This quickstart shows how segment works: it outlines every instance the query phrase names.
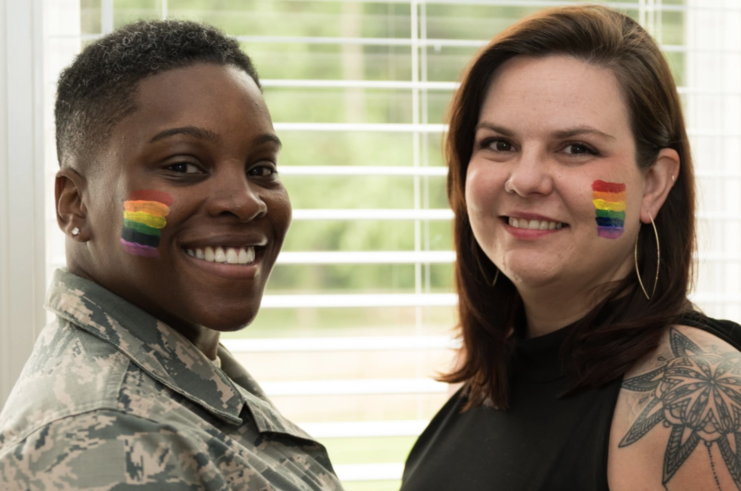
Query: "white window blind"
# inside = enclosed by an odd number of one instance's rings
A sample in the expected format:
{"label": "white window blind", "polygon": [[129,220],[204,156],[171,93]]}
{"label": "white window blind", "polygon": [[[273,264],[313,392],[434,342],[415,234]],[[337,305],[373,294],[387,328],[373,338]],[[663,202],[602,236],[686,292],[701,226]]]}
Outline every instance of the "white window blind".
{"label": "white window blind", "polygon": [[[57,228],[53,208],[53,176],[56,171],[52,111],[57,74],[86,43],[123,24],[141,18],[186,18],[206,21],[237,37],[258,68],[276,130],[285,144],[278,169],[293,201],[295,219],[254,324],[223,341],[255,376],[284,414],[326,444],[339,475],[349,491],[398,489],[404,459],[416,437],[447,397],[447,387],[432,378],[449,366],[455,342],[452,337],[456,299],[452,286],[451,212],[445,198],[445,169],[440,152],[445,108],[456,90],[459,74],[480,46],[506,26],[541,8],[575,2],[479,0],[445,1],[307,1],[83,0],[48,0],[44,60],[46,77],[43,92],[46,137],[47,273],[64,264],[63,237]],[[735,0],[608,2],[641,22],[658,39],[674,71],[690,131],[700,194],[699,278],[692,297],[709,315],[741,321],[741,214],[741,37],[741,5]]]}

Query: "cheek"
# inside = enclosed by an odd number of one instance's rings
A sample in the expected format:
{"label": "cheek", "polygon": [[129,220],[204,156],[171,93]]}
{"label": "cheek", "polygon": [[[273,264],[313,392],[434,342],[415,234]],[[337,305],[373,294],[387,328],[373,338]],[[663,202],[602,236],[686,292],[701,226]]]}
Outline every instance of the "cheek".
{"label": "cheek", "polygon": [[167,224],[167,217],[170,213],[170,207],[173,203],[173,197],[167,193],[154,190],[140,190],[131,192],[124,203],[123,216],[123,226],[121,232],[121,244],[125,251],[132,255],[153,258],[159,258],[159,247],[162,230]]}
{"label": "cheek", "polygon": [[592,202],[594,206],[595,214],[595,222],[598,236],[603,238],[612,240],[617,239],[623,235],[624,231],[624,225],[626,214],[626,185],[623,183],[609,182],[598,180],[592,184]]}
{"label": "cheek", "polygon": [[283,187],[281,190],[273,193],[267,198],[265,198],[267,204],[268,212],[271,221],[277,233],[282,237],[287,231],[290,225],[292,218],[292,208],[289,196],[286,190]]}
{"label": "cheek", "polygon": [[504,182],[503,177],[491,166],[486,166],[481,164],[476,161],[471,161],[467,171],[465,195],[469,215],[487,214],[491,213],[495,214],[495,204],[501,193],[504,193]]}

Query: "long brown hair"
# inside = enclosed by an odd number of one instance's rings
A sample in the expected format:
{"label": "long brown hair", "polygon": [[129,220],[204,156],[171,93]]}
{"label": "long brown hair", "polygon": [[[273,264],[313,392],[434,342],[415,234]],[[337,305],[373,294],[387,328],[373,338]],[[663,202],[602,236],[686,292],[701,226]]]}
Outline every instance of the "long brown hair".
{"label": "long brown hair", "polygon": [[[566,55],[614,71],[627,106],[636,148],[636,163],[642,170],[652,166],[661,148],[671,148],[677,151],[681,160],[681,171],[655,222],[661,242],[659,280],[652,298],[648,301],[638,286],[635,272],[605,290],[604,298],[569,333],[562,347],[561,357],[577,375],[577,381],[569,393],[601,386],[621,376],[641,357],[655,349],[665,329],[681,313],[691,308],[687,296],[692,276],[692,263],[695,246],[695,188],[691,155],[679,98],[671,72],[656,43],[640,25],[625,15],[605,7],[591,5],[548,9],[522,20],[501,33],[479,52],[465,73],[449,110],[449,130],[445,144],[445,153],[448,165],[448,198],[455,214],[454,231],[456,252],[455,277],[459,299],[458,310],[462,342],[457,368],[440,379],[452,383],[464,382],[469,399],[467,408],[489,401],[496,407],[507,408],[509,401],[513,321],[523,304],[512,282],[503,275],[491,286],[497,270],[475,240],[469,220],[465,198],[466,175],[474,144],[475,127],[492,76],[505,61],[517,56],[541,58],[552,55]],[[638,242],[641,276],[652,289],[658,258],[652,225],[641,224]],[[610,301],[619,302],[620,308],[603,310]]]}

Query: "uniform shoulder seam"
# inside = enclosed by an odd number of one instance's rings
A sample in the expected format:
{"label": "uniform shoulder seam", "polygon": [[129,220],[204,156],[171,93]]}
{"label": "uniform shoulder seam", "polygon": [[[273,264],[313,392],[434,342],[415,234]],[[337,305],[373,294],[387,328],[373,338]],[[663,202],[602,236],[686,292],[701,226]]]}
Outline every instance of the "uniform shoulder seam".
{"label": "uniform shoulder seam", "polygon": [[162,422],[154,419],[148,418],[139,414],[118,408],[100,407],[84,411],[78,412],[68,415],[34,426],[32,430],[25,432],[2,445],[2,449],[8,449],[16,446],[22,443],[26,440],[33,434],[53,425],[68,420],[72,420],[93,413],[114,413],[120,416],[125,416],[135,420],[145,421],[161,427],[167,427],[172,429],[179,433],[183,433],[180,428]]}
{"label": "uniform shoulder seam", "polygon": [[[86,414],[97,411],[107,411],[107,410],[128,413],[119,409],[117,406],[112,406],[112,404],[118,404],[119,397],[111,400],[100,399],[88,404],[77,407],[73,412],[57,414],[48,419],[43,419],[28,426],[25,430],[20,432],[1,446],[14,445],[25,440],[29,436],[39,430],[54,423]],[[117,384],[119,392],[128,369],[131,364],[131,360],[127,358],[127,369],[122,370],[122,377]],[[1,435],[4,430],[0,430],[0,437]]]}

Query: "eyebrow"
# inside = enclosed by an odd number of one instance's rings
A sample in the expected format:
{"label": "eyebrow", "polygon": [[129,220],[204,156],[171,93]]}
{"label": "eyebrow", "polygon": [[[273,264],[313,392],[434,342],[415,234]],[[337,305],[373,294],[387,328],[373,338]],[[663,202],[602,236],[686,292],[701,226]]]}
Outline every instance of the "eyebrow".
{"label": "eyebrow", "polygon": [[[589,126],[577,126],[579,127],[570,128],[563,130],[559,130],[552,133],[553,137],[561,139],[587,134],[592,134],[613,140],[615,139],[615,137]],[[486,122],[482,122],[476,125],[475,130],[477,131],[482,128],[490,129],[505,136],[514,136],[514,132],[504,127]]]}
{"label": "eyebrow", "polygon": [[253,144],[258,145],[269,142],[272,142],[280,148],[282,148],[282,143],[280,139],[274,134],[269,133],[265,133],[258,136],[254,139]]}
{"label": "eyebrow", "polygon": [[[152,143],[176,135],[187,135],[198,139],[212,141],[218,141],[220,137],[216,133],[207,129],[191,126],[184,126],[186,127],[181,127],[164,130],[156,134],[148,143]],[[258,145],[268,142],[275,143],[278,147],[282,147],[282,142],[276,135],[267,133],[258,136],[254,139],[253,144]]]}
{"label": "eyebrow", "polygon": [[191,136],[195,138],[203,140],[216,141],[219,139],[217,134],[209,130],[193,126],[187,126],[183,127],[180,127],[168,129],[158,133],[148,142],[151,143],[173,136],[181,134]]}
{"label": "eyebrow", "polygon": [[591,127],[587,126],[578,127],[557,131],[552,134],[558,138],[567,138],[579,135],[587,134],[591,134],[603,137],[614,141],[615,137]]}

